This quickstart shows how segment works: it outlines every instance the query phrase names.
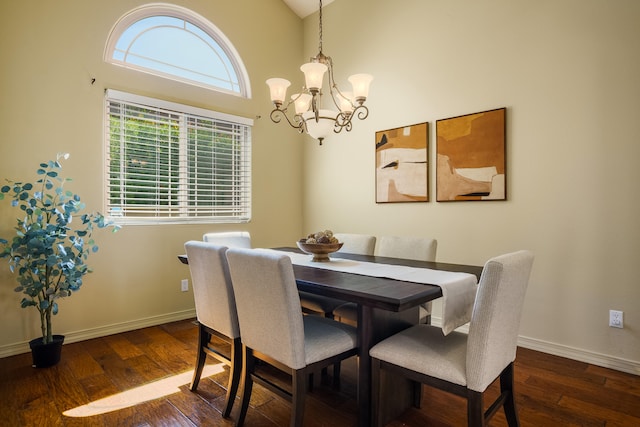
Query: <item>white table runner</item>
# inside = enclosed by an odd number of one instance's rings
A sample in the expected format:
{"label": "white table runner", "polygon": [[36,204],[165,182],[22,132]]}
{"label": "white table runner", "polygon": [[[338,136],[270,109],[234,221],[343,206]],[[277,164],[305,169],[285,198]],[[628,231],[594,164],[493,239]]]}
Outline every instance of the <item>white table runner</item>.
{"label": "white table runner", "polygon": [[331,262],[313,262],[310,255],[291,252],[285,252],[291,259],[293,264],[298,265],[364,275],[375,277],[386,278],[424,284],[436,285],[441,287],[443,296],[442,311],[442,330],[445,335],[470,321],[477,288],[477,280],[475,275],[467,273],[453,272],[388,264],[364,262],[340,258],[331,258]]}

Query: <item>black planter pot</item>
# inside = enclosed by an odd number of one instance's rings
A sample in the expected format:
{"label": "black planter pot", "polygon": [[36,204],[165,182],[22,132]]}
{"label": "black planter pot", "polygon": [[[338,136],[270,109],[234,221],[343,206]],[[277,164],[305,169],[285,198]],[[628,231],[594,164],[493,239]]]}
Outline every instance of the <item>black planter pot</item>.
{"label": "black planter pot", "polygon": [[31,340],[29,343],[32,353],[33,367],[42,368],[50,367],[56,365],[60,360],[62,347],[65,337],[62,335],[53,335],[51,343],[44,344],[42,337]]}

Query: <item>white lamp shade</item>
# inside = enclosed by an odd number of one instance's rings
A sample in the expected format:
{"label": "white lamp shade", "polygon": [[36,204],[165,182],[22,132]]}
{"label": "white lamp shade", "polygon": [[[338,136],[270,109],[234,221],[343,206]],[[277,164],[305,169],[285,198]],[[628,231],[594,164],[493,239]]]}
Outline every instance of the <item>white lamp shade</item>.
{"label": "white lamp shade", "polygon": [[370,84],[373,79],[373,76],[366,74],[355,74],[347,78],[352,85],[354,98],[357,101],[363,101],[367,99]]}
{"label": "white lamp shade", "polygon": [[336,111],[320,109],[319,112],[319,118],[316,123],[315,114],[312,110],[307,112],[302,115],[306,123],[307,131],[310,136],[316,139],[322,139],[331,133],[334,127],[335,121],[337,115]]}
{"label": "white lamp shade", "polygon": [[270,89],[270,94],[272,102],[282,104],[286,98],[287,89],[291,84],[288,80],[280,78],[269,78],[266,82]]}
{"label": "white lamp shade", "polygon": [[338,94],[338,98],[340,110],[344,113],[351,112],[354,110],[354,106],[352,102],[353,95],[352,92],[345,91],[340,94]]}
{"label": "white lamp shade", "polygon": [[305,81],[307,89],[312,90],[319,90],[322,86],[323,78],[324,74],[327,70],[327,65],[317,62],[303,64],[300,68],[305,76]]}
{"label": "white lamp shade", "polygon": [[293,95],[292,94],[291,98],[294,103],[296,114],[300,115],[309,110],[309,108],[312,97],[310,94],[301,93],[297,93]]}

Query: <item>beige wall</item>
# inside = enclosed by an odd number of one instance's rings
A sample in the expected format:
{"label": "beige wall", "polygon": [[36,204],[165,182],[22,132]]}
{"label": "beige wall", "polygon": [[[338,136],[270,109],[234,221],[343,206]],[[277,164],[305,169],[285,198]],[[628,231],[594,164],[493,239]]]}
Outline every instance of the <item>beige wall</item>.
{"label": "beige wall", "polygon": [[[257,246],[288,245],[300,235],[320,228],[377,234],[433,236],[439,240],[438,258],[443,261],[481,264],[494,255],[526,247],[536,252],[536,260],[523,316],[520,341],[526,345],[628,369],[640,365],[640,292],[634,268],[640,252],[637,193],[640,123],[639,3],[634,0],[567,0],[523,1],[339,0],[325,7],[324,51],[335,60],[338,83],[346,86],[346,76],[359,71],[374,74],[368,121],[357,123],[351,133],[328,137],[322,147],[284,127],[270,123],[266,77],[279,76],[296,79],[299,64],[317,51],[317,15],[301,21],[278,0],[209,0],[175,1],[209,18],[230,38],[244,60],[251,80],[254,99],[243,100],[164,81],[105,64],[101,56],[109,29],[120,16],[144,1],[137,0],[44,2],[29,0],[0,3],[0,126],[0,177],[27,179],[37,163],[65,150],[73,155],[64,168],[75,178],[74,187],[92,207],[102,204],[102,101],[104,88],[127,90],[250,117],[263,116],[255,122],[253,137],[253,221],[241,227],[250,231]],[[430,160],[435,154],[435,120],[507,106],[508,202],[435,203],[435,168],[430,165],[430,203],[376,205],[374,201],[374,131],[428,121],[430,125]],[[179,281],[189,273],[174,260],[186,239],[199,239],[202,232],[234,226],[128,226],[115,235],[100,233],[101,250],[90,262],[95,270],[80,293],[62,302],[55,331],[77,338],[189,314],[193,308],[192,294],[179,292]],[[36,310],[22,310],[6,263],[0,263],[0,355],[27,349],[24,343],[37,334]],[[11,232],[15,215],[0,203],[0,237]],[[608,309],[625,311],[625,330],[607,327]]]}
{"label": "beige wall", "polygon": [[[250,77],[253,98],[248,100],[195,88],[107,64],[103,60],[103,51],[109,32],[117,19],[145,1],[131,0],[46,2],[34,0],[0,3],[0,130],[0,178],[31,179],[39,163],[55,157],[57,152],[71,152],[71,158],[65,163],[64,171],[74,178],[73,187],[92,209],[102,209],[102,175],[103,147],[102,114],[104,88],[112,88],[166,99],[256,119],[253,131],[253,218],[250,224],[232,225],[126,226],[116,234],[101,232],[96,237],[101,250],[89,260],[94,270],[79,293],[60,301],[60,313],[55,317],[54,332],[65,334],[73,340],[143,324],[194,315],[193,294],[180,292],[180,279],[189,277],[188,269],[177,262],[176,255],[183,252],[183,242],[199,238],[207,231],[237,228],[249,230],[257,246],[282,245],[295,241],[302,229],[301,168],[301,137],[281,126],[272,125],[268,118],[270,107],[268,89],[264,81],[275,73],[283,74],[300,65],[302,21],[279,0],[253,0],[239,11],[237,2],[214,0],[174,1],[208,18],[226,34],[242,57]],[[5,260],[0,260],[0,355],[29,350],[25,342],[39,334],[37,310],[20,310],[21,295],[13,292],[15,278],[10,274]],[[0,204],[0,236],[7,237],[12,233],[16,215],[6,201]]]}
{"label": "beige wall", "polygon": [[[640,1],[569,0],[521,1],[503,0],[463,1],[401,0],[395,1],[339,0],[324,8],[324,53],[333,57],[338,84],[346,84],[346,76],[356,72],[369,72],[375,76],[370,95],[370,119],[355,124],[353,132],[327,138],[321,148],[312,143],[305,144],[304,232],[325,228],[362,233],[431,236],[438,239],[438,259],[445,262],[483,264],[489,257],[522,248],[534,250],[536,258],[523,314],[520,342],[529,346],[638,370],[640,359],[640,288],[636,269],[640,253],[639,198],[640,118]],[[501,107],[507,107],[507,173],[508,201],[435,203],[435,120]],[[430,203],[375,204],[374,132],[427,121],[430,125]],[[306,51],[312,55],[317,47],[317,15],[305,19]],[[625,330],[608,327],[608,309],[624,310]]]}

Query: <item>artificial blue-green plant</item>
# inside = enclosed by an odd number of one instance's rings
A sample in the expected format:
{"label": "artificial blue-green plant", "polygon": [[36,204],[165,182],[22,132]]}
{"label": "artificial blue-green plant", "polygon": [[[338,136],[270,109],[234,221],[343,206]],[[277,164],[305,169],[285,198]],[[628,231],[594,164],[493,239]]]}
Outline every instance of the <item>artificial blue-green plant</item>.
{"label": "artificial blue-green plant", "polygon": [[90,253],[97,252],[98,247],[92,237],[93,228],[111,227],[115,231],[119,228],[107,221],[100,212],[81,213],[86,207],[79,196],[63,186],[72,179],[61,177],[62,159],[67,160],[69,154],[59,154],[55,160],[40,163],[37,174],[40,178],[34,183],[7,180],[8,184],[0,187],[0,200],[7,198],[11,200],[11,205],[20,211],[14,236],[11,240],[0,238],[0,257],[8,259],[11,272],[17,274],[18,285],[14,291],[24,294],[21,304],[22,308],[34,306],[40,314],[42,337],[44,343],[52,343],[52,316],[58,313],[58,299],[69,296],[83,285],[83,276],[92,271],[86,262]]}

